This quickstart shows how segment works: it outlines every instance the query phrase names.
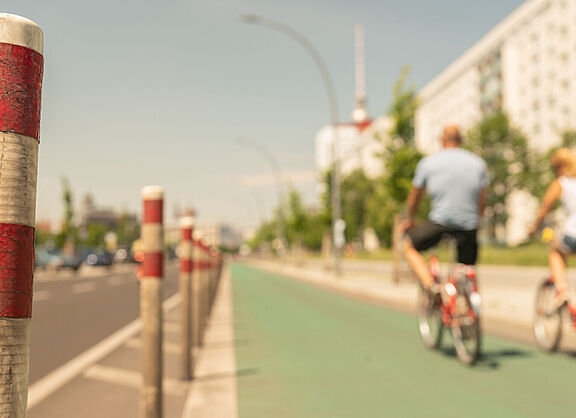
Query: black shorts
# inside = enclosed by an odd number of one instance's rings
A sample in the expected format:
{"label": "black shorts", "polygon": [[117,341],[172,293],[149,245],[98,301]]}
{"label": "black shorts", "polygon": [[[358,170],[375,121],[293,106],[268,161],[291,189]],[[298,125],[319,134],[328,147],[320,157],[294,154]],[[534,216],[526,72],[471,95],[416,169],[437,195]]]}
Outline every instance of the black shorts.
{"label": "black shorts", "polygon": [[426,221],[407,230],[406,233],[410,239],[415,249],[420,252],[427,250],[438,244],[444,235],[449,235],[455,238],[457,242],[458,254],[458,262],[465,264],[474,265],[477,260],[478,251],[477,230],[461,230],[434,223],[430,221]]}

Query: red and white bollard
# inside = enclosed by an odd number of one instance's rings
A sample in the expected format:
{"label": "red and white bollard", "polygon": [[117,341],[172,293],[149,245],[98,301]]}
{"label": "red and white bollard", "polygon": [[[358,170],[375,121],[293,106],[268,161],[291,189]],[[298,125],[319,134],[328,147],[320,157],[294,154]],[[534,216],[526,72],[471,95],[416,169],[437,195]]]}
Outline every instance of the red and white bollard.
{"label": "red and white bollard", "polygon": [[142,189],[143,209],[143,220],[141,234],[144,256],[141,272],[142,276],[140,284],[140,301],[142,325],[142,383],[140,401],[140,418],[162,418],[162,364],[163,360],[162,351],[162,327],[163,317],[162,313],[164,265],[163,207],[164,192],[161,186],[148,186]]}
{"label": "red and white bollard", "polygon": [[37,174],[43,67],[43,35],[41,29],[33,22],[23,17],[0,13],[0,214],[0,416],[18,418],[26,416],[29,373],[30,322],[32,311],[32,305]]}
{"label": "red and white bollard", "polygon": [[192,239],[194,220],[193,216],[185,216],[180,221],[180,241],[179,248],[180,270],[181,319],[181,364],[180,371],[182,379],[188,380],[193,378],[194,370],[194,357],[192,351],[193,344],[192,315],[192,284],[191,280],[192,272],[192,256],[193,244]]}
{"label": "red and white bollard", "polygon": [[200,263],[201,251],[200,244],[198,239],[193,239],[192,260],[193,269],[192,280],[192,325],[194,345],[196,347],[200,347],[202,336],[202,308],[201,279],[202,273],[200,267]]}

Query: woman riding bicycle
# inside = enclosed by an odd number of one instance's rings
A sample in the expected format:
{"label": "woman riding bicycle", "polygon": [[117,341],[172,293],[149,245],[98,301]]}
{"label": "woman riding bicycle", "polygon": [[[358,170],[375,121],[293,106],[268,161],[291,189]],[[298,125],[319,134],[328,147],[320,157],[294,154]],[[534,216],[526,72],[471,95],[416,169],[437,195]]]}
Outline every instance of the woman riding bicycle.
{"label": "woman riding bicycle", "polygon": [[561,148],[553,153],[550,163],[557,176],[548,187],[537,214],[536,219],[529,230],[529,235],[534,235],[538,230],[547,214],[553,209],[556,202],[560,200],[567,213],[567,218],[562,237],[552,242],[549,253],[549,265],[557,292],[554,306],[560,306],[567,301],[568,291],[566,276],[566,256],[576,253],[576,153],[568,148]]}

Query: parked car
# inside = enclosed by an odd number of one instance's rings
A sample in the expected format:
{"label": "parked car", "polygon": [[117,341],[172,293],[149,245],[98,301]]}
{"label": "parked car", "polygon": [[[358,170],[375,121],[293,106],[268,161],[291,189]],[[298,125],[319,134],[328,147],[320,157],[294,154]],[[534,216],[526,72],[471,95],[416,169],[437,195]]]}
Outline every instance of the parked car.
{"label": "parked car", "polygon": [[110,267],[113,263],[113,257],[111,253],[104,251],[94,250],[96,251],[91,251],[86,253],[84,257],[85,263],[89,266],[105,266]]}
{"label": "parked car", "polygon": [[49,265],[49,261],[50,263],[51,256],[48,250],[44,247],[37,246],[35,250],[35,269],[46,269]]}
{"label": "parked car", "polygon": [[136,262],[132,253],[131,249],[127,247],[119,247],[114,253],[114,262],[117,263],[134,263]]}
{"label": "parked car", "polygon": [[66,255],[59,252],[57,252],[52,255],[49,266],[56,269],[71,269],[77,271],[81,266],[83,259],[78,255]]}
{"label": "parked car", "polygon": [[52,269],[71,269],[75,271],[79,269],[83,260],[79,255],[65,255],[60,250],[52,248],[49,249],[44,247],[37,247],[35,253],[35,268]]}

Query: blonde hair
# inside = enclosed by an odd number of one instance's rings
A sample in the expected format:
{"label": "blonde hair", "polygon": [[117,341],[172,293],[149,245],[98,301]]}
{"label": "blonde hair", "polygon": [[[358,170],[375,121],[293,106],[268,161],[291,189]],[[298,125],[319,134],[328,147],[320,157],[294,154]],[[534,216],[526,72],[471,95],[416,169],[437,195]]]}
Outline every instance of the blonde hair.
{"label": "blonde hair", "polygon": [[576,177],[576,153],[572,150],[568,148],[560,148],[553,153],[550,159],[550,164],[554,167],[559,167],[563,169],[561,174],[570,177]]}

